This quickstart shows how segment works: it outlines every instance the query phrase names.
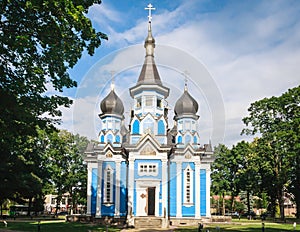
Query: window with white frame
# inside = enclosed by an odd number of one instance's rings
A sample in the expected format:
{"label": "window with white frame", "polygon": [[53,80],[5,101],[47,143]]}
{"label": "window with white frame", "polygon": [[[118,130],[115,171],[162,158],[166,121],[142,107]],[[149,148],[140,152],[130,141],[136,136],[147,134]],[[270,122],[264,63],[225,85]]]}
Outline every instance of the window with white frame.
{"label": "window with white frame", "polygon": [[183,128],[183,122],[184,121],[180,120],[178,122],[178,131],[181,131]]}
{"label": "window with white frame", "polygon": [[104,178],[104,203],[112,203],[113,201],[113,169],[109,166],[105,169]]}
{"label": "window with white frame", "polygon": [[146,108],[147,107],[153,106],[153,96],[146,96],[145,101]]}
{"label": "window with white frame", "polygon": [[187,204],[193,204],[193,171],[189,165],[188,165],[186,169],[184,171],[184,203]]}
{"label": "window with white frame", "polygon": [[153,134],[154,130],[154,124],[153,120],[152,120],[149,118],[147,118],[143,123],[144,133],[146,133]]}
{"label": "window with white frame", "polygon": [[142,105],[142,98],[140,97],[136,99],[136,108],[140,108]]}
{"label": "window with white frame", "polygon": [[187,120],[185,122],[185,131],[190,130],[191,130],[191,121]]}
{"label": "window with white frame", "polygon": [[156,176],[158,175],[158,171],[157,164],[151,163],[152,164],[148,163],[147,164],[143,163],[145,164],[139,164],[138,170],[138,174],[141,176]]}

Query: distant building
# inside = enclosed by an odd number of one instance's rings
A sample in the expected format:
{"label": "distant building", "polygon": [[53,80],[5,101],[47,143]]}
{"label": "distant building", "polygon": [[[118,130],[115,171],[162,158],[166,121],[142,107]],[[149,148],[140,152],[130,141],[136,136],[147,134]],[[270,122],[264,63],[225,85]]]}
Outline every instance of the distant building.
{"label": "distant building", "polygon": [[100,108],[102,112],[99,116],[101,120],[102,128],[98,136],[99,143],[93,143],[89,144],[85,153],[85,160],[87,164],[88,172],[87,214],[100,218],[111,217],[127,219],[130,224],[136,224],[139,219],[146,216],[161,219],[161,226],[166,226],[170,219],[174,225],[183,220],[199,221],[205,217],[210,217],[210,170],[213,159],[213,152],[210,144],[200,145],[200,139],[198,131],[198,122],[199,118],[197,114],[199,107],[197,102],[188,91],[187,84],[183,87],[182,95],[177,100],[174,110],[174,126],[169,129],[168,120],[168,109],[165,103],[171,89],[163,85],[154,59],[155,40],[152,35],[151,16],[149,16],[148,33],[145,43],[146,54],[144,63],[136,84],[129,89],[130,95],[133,99],[134,107],[131,112],[129,128],[124,125],[124,108],[123,103],[113,88],[105,98],[101,101]]}
{"label": "distant building", "polygon": [[[49,194],[45,196],[44,208],[45,212],[50,214],[51,213],[55,213],[57,205],[57,195]],[[68,209],[69,194],[64,194],[60,202],[58,212],[63,211],[67,211]]]}

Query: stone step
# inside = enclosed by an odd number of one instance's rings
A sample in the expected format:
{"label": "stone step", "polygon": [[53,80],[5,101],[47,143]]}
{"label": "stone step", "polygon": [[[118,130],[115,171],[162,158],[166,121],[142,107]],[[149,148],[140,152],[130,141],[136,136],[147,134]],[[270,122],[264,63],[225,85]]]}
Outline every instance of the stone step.
{"label": "stone step", "polygon": [[162,220],[161,218],[149,217],[143,217],[139,218],[135,218],[134,220],[134,224],[135,228],[161,228],[162,226]]}

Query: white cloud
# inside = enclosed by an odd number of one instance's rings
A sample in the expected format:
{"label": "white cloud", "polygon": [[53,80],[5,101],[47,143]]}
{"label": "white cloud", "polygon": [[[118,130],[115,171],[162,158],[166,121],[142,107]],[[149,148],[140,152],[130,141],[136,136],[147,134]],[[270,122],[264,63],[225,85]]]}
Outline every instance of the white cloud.
{"label": "white cloud", "polygon": [[[174,50],[165,50],[163,46],[156,46],[156,64],[161,65],[167,64],[177,68],[179,72],[186,70],[191,73],[192,80],[200,80],[200,88],[202,92],[198,94],[197,90],[191,88],[191,94],[200,100],[207,95],[213,96],[213,91],[223,99],[226,115],[226,125],[225,144],[231,145],[240,140],[240,133],[243,126],[242,119],[246,114],[251,102],[274,95],[279,95],[286,90],[299,84],[300,60],[300,31],[299,14],[300,4],[287,1],[264,1],[253,3],[238,2],[228,3],[214,11],[200,12],[199,3],[189,1],[180,6],[173,11],[164,11],[159,15],[153,15],[153,32],[157,44],[173,46]],[[125,31],[106,25],[110,33],[109,47],[123,47],[129,44],[141,43],[147,35],[147,24],[146,20],[137,19],[137,24]],[[102,68],[117,71],[120,76],[126,75],[124,69],[133,64],[139,64],[143,63],[144,51],[142,45],[134,47],[136,50],[126,50],[121,52],[117,58],[107,61]],[[113,22],[118,22],[124,15],[109,8],[105,7],[101,9],[96,8],[92,18],[102,23],[105,18]],[[195,57],[198,62],[203,61],[212,77],[210,84],[215,86],[207,85],[207,81],[201,79],[205,75],[191,65],[192,60],[187,60],[182,53],[175,53],[177,47],[191,57]],[[100,78],[104,78],[107,82],[109,77],[98,76],[102,72],[98,70],[90,81],[89,85],[95,85],[95,91],[91,91],[94,96],[98,87],[98,94],[104,85]],[[206,131],[211,130],[205,136],[210,136],[213,125],[209,122],[209,113],[204,117],[200,119],[200,130]],[[204,104],[208,104],[207,111],[216,106],[211,104],[216,104],[211,100],[204,99]],[[127,92],[121,88],[131,82],[127,82],[116,90],[122,92]],[[166,76],[161,76],[162,80],[172,84]],[[131,56],[125,51],[134,52]],[[170,72],[162,71],[168,76]]]}

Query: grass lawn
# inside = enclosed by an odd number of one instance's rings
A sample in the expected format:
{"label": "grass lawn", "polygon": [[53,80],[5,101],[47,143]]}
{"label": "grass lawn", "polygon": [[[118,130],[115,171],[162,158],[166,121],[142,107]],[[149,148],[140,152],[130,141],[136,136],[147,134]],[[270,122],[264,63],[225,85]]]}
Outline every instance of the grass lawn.
{"label": "grass lawn", "polygon": [[[40,227],[40,232],[64,232],[68,231],[77,232],[84,232],[91,231],[93,232],[106,231],[106,227],[91,224],[75,223],[66,222],[63,220],[51,220],[41,220]],[[203,232],[209,231],[210,232],[262,232],[262,222],[258,220],[249,221],[247,220],[233,220],[233,223],[211,224],[206,224],[204,227]],[[38,223],[36,219],[30,220],[7,220],[8,226],[4,228],[4,223],[0,220],[0,231],[3,229],[21,231],[38,231]],[[286,223],[276,223],[272,221],[264,221],[265,228],[265,232],[288,232],[294,231],[293,225],[293,221],[289,221]],[[176,229],[176,231],[187,232],[193,232],[198,231],[196,227],[184,227]],[[112,232],[115,231],[120,231],[120,229],[114,228],[108,228],[108,231]],[[296,231],[300,231],[300,221],[297,221]]]}
{"label": "grass lawn", "polygon": [[[97,225],[78,223],[74,223],[66,222],[63,220],[44,220],[46,221],[41,221],[40,226],[40,231],[43,232],[66,232],[70,231],[75,232],[84,232],[91,231],[93,232],[106,231],[106,227],[101,226]],[[1,220],[0,230],[5,229],[15,231],[13,230],[20,231],[38,231],[38,222],[36,221],[15,221],[11,220],[6,222],[8,223],[7,227],[4,227],[4,224]],[[109,228],[108,232],[109,231],[113,232],[114,231],[119,231],[119,229],[113,228]]]}
{"label": "grass lawn", "polygon": [[[211,232],[262,232],[262,222],[259,220],[255,220],[251,221],[247,220],[233,220],[233,222],[231,223],[215,224],[208,224],[204,226],[203,232],[205,232],[208,230]],[[292,222],[282,223],[276,223],[272,221],[264,221],[264,231],[267,232],[288,232],[294,231],[293,224]],[[192,228],[180,228],[175,231],[184,231],[188,232],[197,231],[195,227],[194,228],[190,227]],[[299,221],[297,224],[296,231],[299,231],[300,226]]]}

